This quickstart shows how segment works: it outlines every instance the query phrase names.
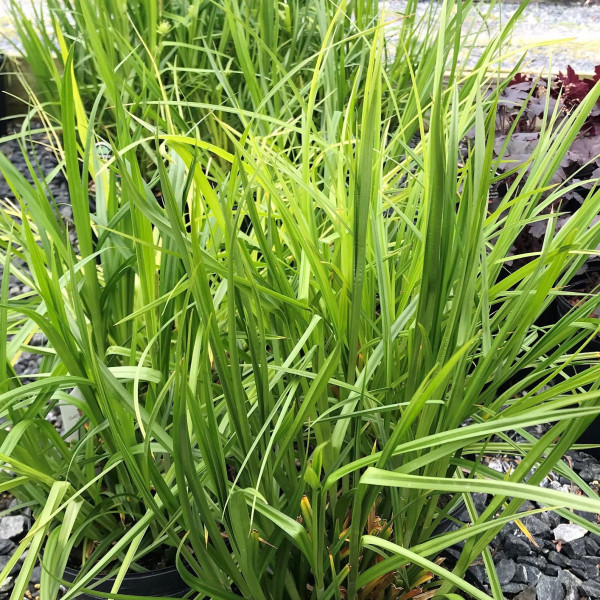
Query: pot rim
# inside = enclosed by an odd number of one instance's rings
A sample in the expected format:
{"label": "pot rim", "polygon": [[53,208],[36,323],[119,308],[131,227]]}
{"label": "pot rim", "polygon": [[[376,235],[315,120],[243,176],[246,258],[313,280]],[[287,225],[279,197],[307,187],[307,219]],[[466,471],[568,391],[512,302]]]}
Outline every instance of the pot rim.
{"label": "pot rim", "polygon": [[[174,572],[179,575],[178,568],[174,565],[173,565],[159,569],[151,570],[142,573],[136,572],[126,574],[125,579],[129,580],[142,579],[154,576],[166,575]],[[63,573],[71,575],[78,576],[82,569],[76,569],[72,567],[66,566]],[[98,581],[103,580],[108,581],[116,578],[115,577],[95,576],[92,581]]]}
{"label": "pot rim", "polygon": [[[126,574],[119,588],[119,594],[148,596],[149,597],[169,597],[182,598],[191,590],[190,586],[184,581],[175,565],[141,573],[130,573]],[[94,596],[94,591],[105,593],[109,592],[115,580],[115,576],[95,576],[88,584],[85,591],[83,590],[76,596],[81,600],[100,600],[98,596]],[[63,578],[70,583],[74,583],[81,570],[66,566],[63,572]]]}
{"label": "pot rim", "polygon": [[[596,273],[600,274],[600,265],[596,260],[596,264],[594,264],[588,269],[584,272],[580,274],[576,274],[569,282],[569,283],[562,287],[561,291],[575,291],[573,288],[583,281],[587,273]],[[570,309],[575,308],[568,301],[566,297],[562,295],[558,295],[554,297],[558,303]],[[600,292],[600,283],[597,287],[599,294]],[[587,292],[587,294],[593,294],[593,292]]]}

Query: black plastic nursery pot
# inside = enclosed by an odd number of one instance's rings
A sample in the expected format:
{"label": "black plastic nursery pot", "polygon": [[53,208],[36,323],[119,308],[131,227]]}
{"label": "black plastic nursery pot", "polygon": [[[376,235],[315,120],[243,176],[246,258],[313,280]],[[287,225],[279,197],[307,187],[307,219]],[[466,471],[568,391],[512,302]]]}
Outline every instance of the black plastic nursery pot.
{"label": "black plastic nursery pot", "polygon": [[[598,416],[576,442],[579,444],[600,444],[600,416]],[[554,308],[555,320],[558,321],[575,307],[564,296],[557,296],[552,306]],[[596,352],[600,354],[600,336],[587,341],[583,349],[586,352]],[[565,289],[569,291],[576,291],[582,287],[586,281],[586,273],[575,278]],[[600,459],[600,448],[591,448],[585,451],[597,459]],[[574,365],[569,367],[575,373],[579,371],[581,367]],[[596,275],[600,274],[600,267],[596,267],[592,270]]]}
{"label": "black plastic nursery pot", "polygon": [[[594,275],[595,279],[600,279],[600,266],[596,263],[585,272],[575,277],[564,289],[570,292],[576,292],[585,286],[590,278],[590,274]],[[558,321],[574,308],[574,305],[569,302],[566,296],[557,296],[553,304],[555,317],[555,321]],[[600,335],[585,344],[585,352],[600,352]],[[590,292],[582,291],[582,294]]]}
{"label": "black plastic nursery pot", "polygon": [[[176,567],[173,566],[144,573],[134,573],[126,575],[119,589],[118,595],[183,598],[190,589],[181,577]],[[99,578],[94,578],[93,583],[87,586],[103,593],[110,593],[116,578],[109,578],[103,581]],[[73,582],[79,574],[78,570],[66,567],[63,578],[67,581]],[[80,600],[99,600],[98,596],[81,592],[76,598]]]}
{"label": "black plastic nursery pot", "polygon": [[[549,305],[536,321],[536,325],[543,327],[555,324],[574,307],[565,296],[558,296]],[[600,416],[598,416],[586,430],[574,443],[583,445],[600,445]],[[600,279],[600,266],[596,263],[591,266],[586,273],[577,276],[565,287],[565,291],[575,291],[582,290],[588,282],[589,274],[592,273]],[[532,373],[533,368],[524,368],[515,374],[500,387],[499,392],[503,393]],[[586,342],[582,350],[588,353],[597,353],[600,360],[600,336]],[[571,365],[565,368],[565,372],[575,374],[587,367],[580,365]],[[590,448],[585,451],[600,461],[600,448]],[[582,291],[582,293],[590,293]]]}

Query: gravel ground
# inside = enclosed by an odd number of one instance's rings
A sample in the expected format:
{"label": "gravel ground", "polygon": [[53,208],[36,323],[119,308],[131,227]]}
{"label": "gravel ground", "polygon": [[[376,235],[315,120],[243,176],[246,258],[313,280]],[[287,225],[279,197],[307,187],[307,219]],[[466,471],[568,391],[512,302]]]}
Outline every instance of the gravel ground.
{"label": "gravel ground", "polygon": [[[527,69],[536,72],[547,71],[550,58],[552,58],[552,72],[564,71],[569,63],[577,72],[591,73],[596,65],[600,64],[600,1],[593,0],[587,4],[582,0],[578,2],[530,2],[515,30],[512,42],[505,52],[518,51],[518,55],[507,59],[503,64],[507,68],[514,64],[527,46],[533,46],[527,52]],[[477,7],[481,15],[487,15],[486,21],[491,33],[497,32],[500,23],[505,23],[519,7],[519,3],[512,2],[500,3],[488,14],[489,2],[478,2]],[[0,51],[14,51],[13,44],[17,43],[14,25],[7,7],[8,0],[0,0]],[[405,0],[383,0],[380,5],[391,12],[404,9]],[[44,0],[21,0],[21,4],[26,14],[32,14],[34,4],[37,10],[43,8]],[[480,54],[481,49],[490,36],[487,35],[475,42],[474,59]],[[552,40],[564,40],[550,47],[541,45]],[[476,26],[482,23],[482,18],[474,16],[471,22]],[[424,12],[428,2],[421,2],[419,11]],[[394,26],[390,24],[390,36],[393,37]]]}
{"label": "gravel ground", "polygon": [[[37,374],[43,356],[35,352],[35,348],[42,347],[45,343],[45,339],[41,334],[37,334],[28,342],[29,350],[22,352],[14,366],[17,374],[24,376],[23,384],[32,380],[26,376]],[[59,173],[50,181],[46,190],[47,197],[53,201],[63,217],[69,220],[72,216],[67,185],[67,183],[63,175]],[[29,144],[29,157],[31,162],[40,166],[44,173],[49,173],[57,166],[57,161],[50,151],[45,148],[43,136],[37,136],[33,144]],[[0,150],[25,176],[30,183],[33,181],[20,145],[15,139],[10,141],[0,144]],[[32,290],[12,273],[10,275],[9,292],[12,297],[25,296]],[[8,185],[2,176],[0,176],[0,198],[14,201],[14,197]],[[3,276],[1,265],[0,267],[0,277]]]}
{"label": "gravel ground", "polygon": [[[522,518],[522,523],[530,535],[526,535],[515,523],[507,525],[489,546],[491,551],[504,597],[515,600],[579,600],[600,598],[600,536],[589,532],[584,528],[563,518],[555,512],[548,511]],[[569,452],[563,460],[597,493],[600,486],[600,464],[598,460],[582,452]],[[489,582],[482,560],[478,560],[468,569],[467,578],[475,585],[490,594]],[[542,486],[561,491],[581,493],[578,487],[562,476],[552,473],[543,481]],[[515,468],[518,461],[504,457],[486,457],[487,465],[503,474]],[[491,497],[483,494],[477,494],[473,496],[476,508],[481,515]],[[460,555],[460,548],[451,548],[447,550],[448,566]],[[600,515],[575,511],[580,516],[596,525]],[[526,501],[519,510],[526,511],[544,507],[533,502]],[[467,511],[463,509],[455,517],[462,523],[470,523]],[[459,529],[459,524],[449,525],[448,530]],[[540,436],[541,430],[531,432]]]}
{"label": "gravel ground", "polygon": [[[17,38],[16,30],[9,9],[9,0],[0,0],[0,52],[5,52],[14,53],[14,44]],[[26,15],[33,16],[35,7],[42,10],[45,6],[45,0],[20,0],[20,4]]]}
{"label": "gravel ground", "polygon": [[[508,57],[503,63],[504,68],[510,68],[517,62],[528,47],[525,63],[523,69],[534,72],[547,72],[551,58],[552,72],[564,71],[569,64],[579,73],[593,73],[595,65],[600,65],[600,2],[586,5],[575,2],[531,2],[524,12],[515,28],[511,44],[505,49],[506,53],[517,52],[512,57]],[[480,2],[476,4],[480,15],[486,15],[486,22],[490,32],[474,42],[474,51],[469,64],[473,64],[480,54],[487,41],[498,32],[501,24],[505,24],[521,4],[512,2],[500,2],[491,12],[489,3]],[[403,10],[407,3],[403,0],[386,0],[381,4],[390,12]],[[483,22],[482,16],[473,15],[468,24],[476,28]],[[419,5],[418,13],[424,14],[428,3],[424,2]],[[551,46],[541,45],[552,40],[564,40]],[[394,24],[388,26],[393,37]]]}
{"label": "gravel ground", "polygon": [[[29,508],[20,508],[16,500],[4,493],[0,498],[0,514],[7,514],[0,519],[0,572],[4,567],[31,525],[31,512]],[[46,338],[41,334],[35,334],[29,342],[29,351],[22,352],[14,365],[15,371],[21,378],[22,383],[29,383],[39,372],[42,355],[35,352],[36,348],[42,348],[46,343]],[[69,219],[72,215],[66,181],[60,172],[49,184],[46,193],[48,198],[52,197],[63,217]],[[37,137],[36,142],[28,148],[29,161],[40,165],[45,174],[51,172],[57,164],[53,156],[45,147],[43,138]],[[25,157],[18,142],[14,140],[0,144],[0,152],[9,157],[11,161],[28,180],[32,182]],[[39,564],[34,570],[23,600],[39,600],[41,568]],[[0,600],[7,600],[10,596],[21,565],[20,560],[7,578],[0,582]],[[25,296],[32,290],[11,273],[9,288],[11,297],[16,298]],[[60,431],[62,430],[62,417],[58,409],[53,409],[46,418]],[[15,199],[4,178],[0,174],[0,198]],[[4,275],[0,269],[0,278]]]}

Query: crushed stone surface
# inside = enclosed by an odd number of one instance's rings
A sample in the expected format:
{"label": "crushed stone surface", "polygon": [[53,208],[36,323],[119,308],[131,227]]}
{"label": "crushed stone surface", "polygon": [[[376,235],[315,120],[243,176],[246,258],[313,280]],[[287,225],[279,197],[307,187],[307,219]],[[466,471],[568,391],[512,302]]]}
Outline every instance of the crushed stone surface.
{"label": "crushed stone surface", "polygon": [[[525,55],[523,70],[538,73],[565,71],[569,64],[579,73],[593,73],[595,65],[600,65],[600,1],[596,0],[586,4],[582,2],[529,2],[514,30],[512,38],[503,49],[503,68],[510,69]],[[492,8],[488,2],[478,2],[471,14],[464,30],[473,47],[473,52],[467,62],[473,66],[487,43],[498,34],[521,5],[517,2],[499,2]],[[394,34],[394,13],[406,9],[406,0],[385,0],[380,4],[388,13],[390,37]],[[470,26],[476,31],[485,20],[489,32],[475,38],[469,31]],[[424,15],[428,7],[427,1],[418,4],[417,15]]]}

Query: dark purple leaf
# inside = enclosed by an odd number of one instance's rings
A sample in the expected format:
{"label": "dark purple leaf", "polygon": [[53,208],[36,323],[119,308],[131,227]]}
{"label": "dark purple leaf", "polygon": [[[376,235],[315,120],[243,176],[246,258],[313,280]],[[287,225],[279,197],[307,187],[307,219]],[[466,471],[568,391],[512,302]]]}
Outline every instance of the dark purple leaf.
{"label": "dark purple leaf", "polygon": [[561,166],[568,167],[572,164],[579,165],[581,166],[593,160],[597,161],[600,154],[600,138],[596,137],[582,137],[575,139],[562,162],[561,161]]}
{"label": "dark purple leaf", "polygon": [[600,115],[589,118],[586,124],[588,132],[593,136],[600,136]]}
{"label": "dark purple leaf", "polygon": [[[541,97],[532,97],[528,104],[526,111],[527,117],[530,119],[534,119],[543,116],[546,106],[546,97],[545,96]],[[549,114],[553,114],[556,106],[557,100],[551,97],[548,101],[548,108]]]}
{"label": "dark purple leaf", "polygon": [[508,86],[512,86],[523,83],[530,82],[532,81],[532,77],[529,75],[524,73],[518,72],[514,77],[509,83]]}
{"label": "dark purple leaf", "polygon": [[[519,132],[513,134],[508,140],[503,158],[510,156],[524,156],[529,158],[539,142],[539,132]],[[496,155],[499,155],[506,140],[506,136],[497,136],[495,141],[494,148]]]}
{"label": "dark purple leaf", "polygon": [[565,200],[577,202],[578,204],[582,204],[584,199],[584,197],[578,192],[578,188],[565,192],[564,196],[563,196]]}
{"label": "dark purple leaf", "polygon": [[543,220],[537,221],[530,225],[528,230],[530,235],[535,238],[542,240],[546,232],[547,226],[547,219]]}
{"label": "dark purple leaf", "polygon": [[572,68],[571,66],[567,66],[567,75],[563,75],[561,71],[557,77],[558,82],[562,85],[562,94],[565,101],[571,104],[577,104],[581,102],[590,90],[593,85],[592,80],[584,80],[579,77]]}
{"label": "dark purple leaf", "polygon": [[524,82],[506,87],[500,95],[498,105],[518,110],[523,106],[531,92],[531,82]]}

